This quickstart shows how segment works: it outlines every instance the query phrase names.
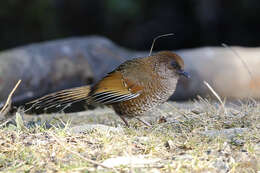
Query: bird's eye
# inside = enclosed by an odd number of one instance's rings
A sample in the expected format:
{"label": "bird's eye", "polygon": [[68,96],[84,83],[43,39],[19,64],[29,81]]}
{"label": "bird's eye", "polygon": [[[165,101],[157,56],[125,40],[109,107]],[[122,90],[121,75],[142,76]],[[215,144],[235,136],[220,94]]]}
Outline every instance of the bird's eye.
{"label": "bird's eye", "polygon": [[172,60],[171,65],[173,68],[178,68],[180,66],[174,61],[173,62]]}

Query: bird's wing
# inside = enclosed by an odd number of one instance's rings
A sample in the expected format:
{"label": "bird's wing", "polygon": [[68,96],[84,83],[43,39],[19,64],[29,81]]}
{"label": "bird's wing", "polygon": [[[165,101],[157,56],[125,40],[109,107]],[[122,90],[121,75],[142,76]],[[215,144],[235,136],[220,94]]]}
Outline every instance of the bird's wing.
{"label": "bird's wing", "polygon": [[123,78],[122,73],[118,71],[114,71],[110,73],[97,84],[94,86],[92,91],[90,95],[91,95],[92,102],[93,101],[97,103],[108,104],[124,101],[132,99],[140,95],[143,89],[143,87],[137,84],[130,80]]}

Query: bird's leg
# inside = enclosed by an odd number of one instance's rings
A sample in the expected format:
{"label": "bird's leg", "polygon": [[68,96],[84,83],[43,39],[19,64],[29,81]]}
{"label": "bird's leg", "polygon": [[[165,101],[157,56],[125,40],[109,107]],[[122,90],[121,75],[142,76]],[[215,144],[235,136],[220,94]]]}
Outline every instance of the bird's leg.
{"label": "bird's leg", "polygon": [[124,117],[120,115],[119,116],[123,121],[127,127],[130,127],[128,123]]}
{"label": "bird's leg", "polygon": [[140,119],[139,117],[134,117],[145,125],[149,127],[151,127],[151,124],[149,123],[144,120]]}

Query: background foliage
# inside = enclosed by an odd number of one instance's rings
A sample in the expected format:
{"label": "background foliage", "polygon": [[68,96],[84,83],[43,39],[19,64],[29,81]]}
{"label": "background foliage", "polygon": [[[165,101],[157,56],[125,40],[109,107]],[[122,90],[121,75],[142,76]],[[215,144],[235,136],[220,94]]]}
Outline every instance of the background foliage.
{"label": "background foliage", "polygon": [[260,24],[259,20],[260,16],[260,1],[254,0],[247,1],[243,0],[166,0],[162,1],[156,0],[95,0],[79,0],[75,1],[67,0],[7,0],[0,2],[0,19],[1,23],[0,32],[0,50],[9,48],[34,42],[73,36],[83,36],[93,34],[103,35],[111,39],[119,44],[130,48],[143,50],[149,48],[152,40],[157,35],[171,32],[175,33],[175,39],[169,38],[162,41],[155,47],[158,49],[173,49],[195,47],[206,45],[215,45],[219,46],[222,42],[233,45],[254,46],[258,46],[260,42]]}

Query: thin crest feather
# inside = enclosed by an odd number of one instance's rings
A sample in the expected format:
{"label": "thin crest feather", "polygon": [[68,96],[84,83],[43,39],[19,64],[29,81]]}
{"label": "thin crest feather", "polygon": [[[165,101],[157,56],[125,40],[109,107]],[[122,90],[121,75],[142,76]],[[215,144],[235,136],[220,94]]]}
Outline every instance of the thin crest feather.
{"label": "thin crest feather", "polygon": [[170,36],[175,34],[173,33],[170,33],[166,34],[160,35],[154,38],[153,40],[152,47],[151,45],[149,56],[151,56],[155,42],[156,40],[160,38]]}

